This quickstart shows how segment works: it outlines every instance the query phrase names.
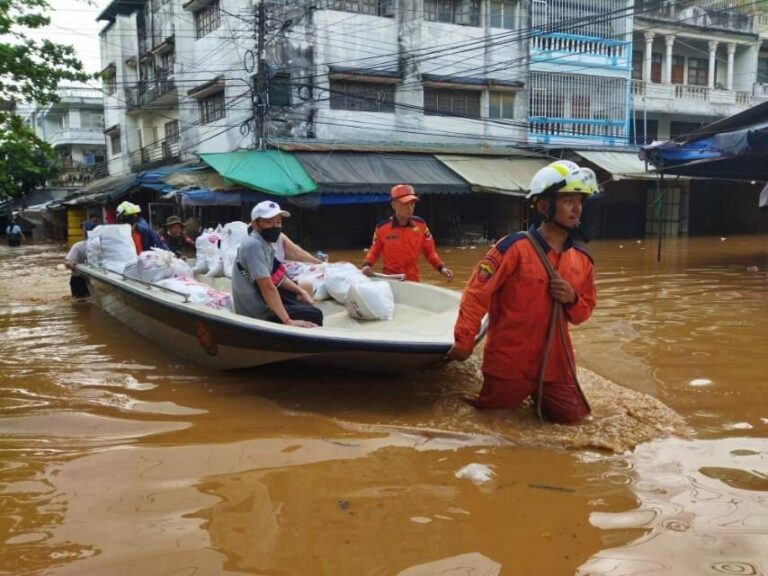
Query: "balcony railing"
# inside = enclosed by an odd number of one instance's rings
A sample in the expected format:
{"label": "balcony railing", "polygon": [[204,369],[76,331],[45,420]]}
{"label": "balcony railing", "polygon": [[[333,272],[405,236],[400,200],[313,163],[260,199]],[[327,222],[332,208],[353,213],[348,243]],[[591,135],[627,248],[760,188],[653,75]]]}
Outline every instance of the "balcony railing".
{"label": "balcony railing", "polygon": [[752,32],[755,25],[754,16],[733,6],[732,0],[668,0],[664,3],[657,0],[636,0],[635,7],[637,16],[673,21],[687,25],[747,32]]}
{"label": "balcony railing", "polygon": [[175,81],[171,78],[159,78],[154,80],[140,82],[134,86],[126,89],[126,101],[129,107],[136,108],[150,104],[159,98],[176,90]]}
{"label": "balcony railing", "polygon": [[180,158],[180,148],[178,140],[174,141],[166,140],[154,143],[135,151],[130,154],[130,166],[133,171],[138,170],[153,166],[160,165],[175,161]]}
{"label": "balcony railing", "polygon": [[625,61],[628,56],[628,48],[631,43],[611,40],[557,33],[538,36],[534,36],[531,40],[531,46],[532,52],[557,52],[570,53],[576,55],[594,56],[611,59]]}
{"label": "balcony railing", "polygon": [[50,146],[54,146],[69,144],[105,144],[103,127],[90,129],[86,128],[70,128],[53,132],[49,140]]}
{"label": "balcony railing", "polygon": [[632,80],[632,94],[637,98],[646,98],[642,105],[653,107],[654,103],[664,106],[663,102],[676,101],[688,103],[692,105],[734,105],[742,108],[750,106],[752,94],[748,91],[725,90],[716,88],[712,89],[706,86],[681,84],[662,84]]}

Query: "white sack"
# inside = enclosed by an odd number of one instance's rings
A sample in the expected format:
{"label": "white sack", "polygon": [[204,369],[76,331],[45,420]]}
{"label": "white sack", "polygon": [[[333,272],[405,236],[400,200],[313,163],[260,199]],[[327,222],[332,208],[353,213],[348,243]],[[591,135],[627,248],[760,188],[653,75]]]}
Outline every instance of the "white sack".
{"label": "white sack", "polygon": [[112,225],[101,225],[88,232],[88,238],[86,248],[86,257],[89,264],[99,266],[122,273],[126,264],[136,259],[136,249],[132,238],[130,224],[114,224]]}
{"label": "white sack", "polygon": [[218,257],[218,253],[219,249],[218,244],[221,238],[219,226],[216,230],[210,229],[205,230],[195,241],[196,247],[196,259],[194,272],[203,274],[208,272],[212,264]]}
{"label": "white sack", "polygon": [[233,310],[231,295],[214,289],[209,285],[190,278],[171,278],[158,281],[157,285],[188,295],[191,302],[201,304],[214,309],[221,310]]}
{"label": "white sack", "polygon": [[154,283],[167,278],[192,278],[193,274],[192,269],[182,260],[178,258],[171,252],[161,249],[153,248],[149,251],[144,251],[139,255],[136,268],[136,277],[146,282]]}
{"label": "white sack", "polygon": [[235,221],[226,224],[222,230],[219,251],[223,268],[223,273],[226,277],[231,278],[234,263],[240,244],[248,237],[248,225],[240,221]]}
{"label": "white sack", "polygon": [[325,269],[325,286],[330,296],[340,303],[346,305],[347,297],[351,285],[355,284],[371,282],[370,278],[366,276],[352,264],[347,262],[328,264]]}
{"label": "white sack", "polygon": [[389,282],[383,281],[350,284],[346,302],[346,308],[350,316],[356,319],[369,320],[391,320],[394,315],[394,296]]}

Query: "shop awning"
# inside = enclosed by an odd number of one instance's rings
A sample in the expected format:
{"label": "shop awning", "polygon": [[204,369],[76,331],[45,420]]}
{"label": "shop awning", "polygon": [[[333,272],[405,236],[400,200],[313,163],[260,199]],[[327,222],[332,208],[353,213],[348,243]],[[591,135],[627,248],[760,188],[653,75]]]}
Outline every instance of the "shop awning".
{"label": "shop awning", "polygon": [[344,194],[387,195],[392,186],[399,183],[407,183],[414,186],[418,194],[451,194],[470,193],[470,186],[430,154],[366,153],[342,152],[336,151],[319,153],[307,152],[294,153],[296,157],[317,184],[320,194]]}
{"label": "shop awning", "polygon": [[612,175],[613,180],[641,180],[654,179],[658,178],[658,174],[654,172],[649,172],[646,168],[646,164],[638,158],[636,151],[628,152],[596,151],[576,150],[575,153],[589,162],[599,167]]}
{"label": "shop awning", "polygon": [[70,197],[62,201],[62,204],[69,205],[104,205],[115,201],[127,196],[130,191],[138,186],[137,177],[135,173],[125,175],[109,176],[96,180],[87,185],[84,189],[76,193],[76,196]]}
{"label": "shop awning", "polygon": [[292,196],[316,191],[316,186],[302,166],[292,154],[276,150],[264,150],[262,151],[242,151],[223,153],[199,154],[201,159],[228,181],[259,191],[278,196]]}
{"label": "shop awning", "polygon": [[547,165],[551,160],[542,158],[509,158],[443,155],[439,155],[435,157],[443,163],[469,183],[473,192],[481,192],[494,193],[524,197],[527,192],[529,184],[534,174],[540,169]]}

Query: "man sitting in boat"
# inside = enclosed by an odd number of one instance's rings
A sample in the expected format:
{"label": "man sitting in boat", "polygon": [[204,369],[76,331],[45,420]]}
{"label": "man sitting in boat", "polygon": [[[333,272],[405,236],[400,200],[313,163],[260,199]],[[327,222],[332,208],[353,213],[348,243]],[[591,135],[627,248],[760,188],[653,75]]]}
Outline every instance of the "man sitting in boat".
{"label": "man sitting in boat", "polygon": [[137,254],[149,250],[153,247],[160,248],[168,251],[168,247],[162,239],[149,225],[146,220],[141,217],[141,207],[128,201],[123,201],[116,207],[117,223],[127,223],[131,225],[131,233]]}
{"label": "man sitting in boat", "polygon": [[178,216],[173,215],[168,217],[162,227],[160,234],[163,240],[172,252],[178,257],[187,254],[191,255],[195,253],[196,249],[195,241],[185,234],[184,229],[184,224]]}
{"label": "man sitting in boat", "polygon": [[418,264],[419,252],[423,252],[429,263],[450,281],[453,277],[452,271],[446,267],[436,251],[434,240],[427,225],[424,220],[414,215],[415,205],[419,200],[412,186],[405,184],[399,184],[392,187],[390,194],[394,215],[376,226],[371,247],[368,251],[362,267],[362,272],[368,276],[373,276],[373,267],[380,256],[383,255],[383,274],[404,274],[407,281],[419,282],[419,268]]}
{"label": "man sitting in boat", "polygon": [[282,231],[282,217],[290,217],[290,213],[281,209],[277,202],[265,201],[256,205],[251,212],[251,221],[252,232],[241,244],[236,257],[232,277],[232,295],[235,312],[255,318],[277,322],[292,326],[307,327],[321,326],[323,322],[323,312],[314,306],[311,296],[287,277],[284,265],[276,259],[273,243],[277,241]]}

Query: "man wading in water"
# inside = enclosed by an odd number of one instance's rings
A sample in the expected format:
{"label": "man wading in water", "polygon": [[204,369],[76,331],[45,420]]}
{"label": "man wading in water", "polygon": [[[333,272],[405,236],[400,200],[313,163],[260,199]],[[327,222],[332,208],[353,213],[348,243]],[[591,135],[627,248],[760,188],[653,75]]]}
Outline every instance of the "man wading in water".
{"label": "man wading in water", "polygon": [[538,171],[531,182],[529,195],[542,222],[538,227],[502,238],[479,262],[465,287],[454,332],[455,342],[448,355],[451,359],[462,361],[471,356],[484,314],[489,314],[489,326],[482,368],[484,380],[481,392],[475,404],[479,408],[516,408],[528,395],[537,399],[539,418],[564,423],[577,422],[590,414],[590,408],[577,382],[573,351],[567,323],[578,324],[590,318],[596,302],[593,262],[584,249],[573,242],[570,236],[579,229],[583,199],[598,192],[594,172],[567,161],[557,161]]}

